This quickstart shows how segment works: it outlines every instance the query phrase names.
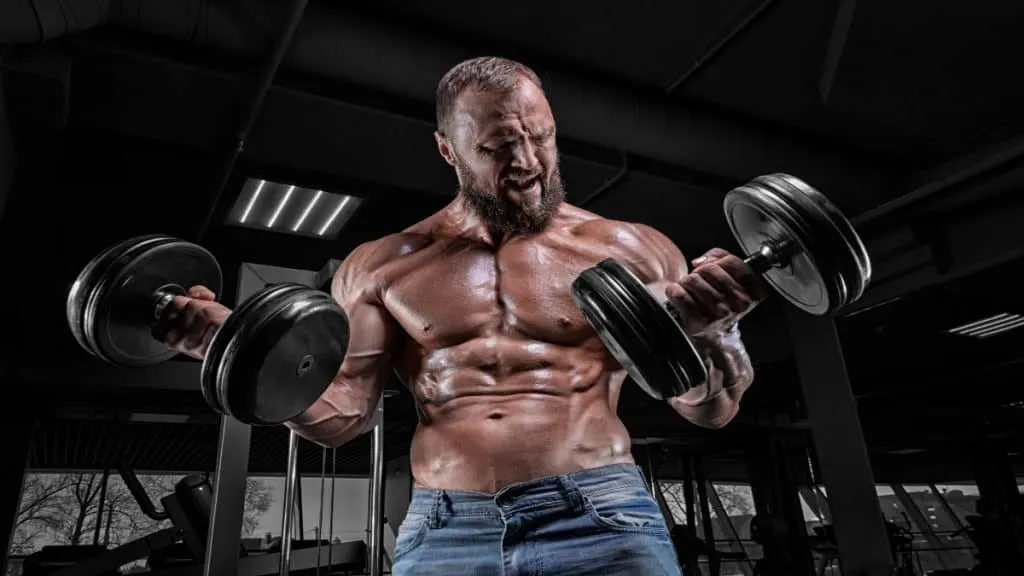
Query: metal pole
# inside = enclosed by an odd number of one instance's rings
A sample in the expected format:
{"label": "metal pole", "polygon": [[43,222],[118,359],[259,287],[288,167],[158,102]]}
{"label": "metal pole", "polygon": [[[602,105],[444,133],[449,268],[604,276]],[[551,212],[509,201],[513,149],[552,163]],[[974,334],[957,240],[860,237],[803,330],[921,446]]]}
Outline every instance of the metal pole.
{"label": "metal pole", "polygon": [[320,574],[322,546],[323,533],[322,529],[325,500],[326,469],[327,455],[327,449],[325,446],[322,450],[321,480],[319,506],[319,512],[316,530],[317,550],[317,576]]}
{"label": "metal pole", "polygon": [[98,505],[94,532],[93,545],[98,545],[99,543],[102,521],[103,509],[106,502],[106,496],[109,478],[110,468],[108,465],[104,470],[101,482],[102,482]]}
{"label": "metal pole", "polygon": [[379,418],[372,431],[370,499],[368,541],[368,570],[369,576],[381,576],[383,572],[383,491],[384,473],[383,446],[384,442],[383,431],[383,406],[381,402],[377,409]]}
{"label": "metal pole", "polygon": [[297,477],[295,484],[295,497],[293,505],[296,511],[297,517],[297,521],[295,525],[295,539],[301,542],[304,538],[304,524],[303,509],[304,505],[303,500],[303,493],[301,479]]}
{"label": "metal pole", "polygon": [[290,431],[285,482],[285,492],[283,506],[283,514],[281,532],[281,554],[279,568],[279,575],[288,576],[290,569],[290,563],[292,543],[292,522],[295,511],[294,504],[294,496],[295,486],[297,482],[298,436],[294,431]]}
{"label": "metal pole", "polygon": [[334,516],[336,480],[336,448],[331,447],[332,471],[332,476],[330,500],[330,514],[328,540],[328,561],[327,566],[329,571],[333,563],[333,550],[334,528]]}

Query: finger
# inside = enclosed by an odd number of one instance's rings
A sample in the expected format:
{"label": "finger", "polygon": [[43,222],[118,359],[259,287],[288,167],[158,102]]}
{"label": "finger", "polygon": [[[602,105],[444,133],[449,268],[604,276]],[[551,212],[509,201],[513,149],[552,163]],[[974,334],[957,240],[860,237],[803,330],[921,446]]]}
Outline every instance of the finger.
{"label": "finger", "polygon": [[718,261],[717,265],[727,272],[744,290],[753,300],[758,301],[764,299],[767,295],[767,289],[761,276],[755,272],[752,268],[737,256],[731,255]]}
{"label": "finger", "polygon": [[179,317],[175,323],[176,327],[181,330],[186,341],[186,344],[190,344],[201,336],[201,331],[203,327],[202,316],[203,318],[203,310],[194,303],[182,310]]}
{"label": "finger", "polygon": [[679,312],[680,316],[688,327],[694,327],[699,329],[709,323],[710,319],[705,316],[700,305],[693,297],[686,288],[677,284],[669,285],[665,295],[670,298],[673,305]]}
{"label": "finger", "polygon": [[722,259],[732,255],[731,253],[724,249],[715,247],[717,248],[712,248],[694,260],[692,264],[695,267]]}
{"label": "finger", "polygon": [[709,319],[716,320],[730,314],[731,310],[725,301],[725,297],[700,274],[692,273],[684,277],[680,283],[693,298],[701,309],[702,314]]}
{"label": "finger", "polygon": [[164,331],[160,340],[167,346],[174,349],[178,349],[178,347],[181,342],[181,336],[179,331],[174,328]]}
{"label": "finger", "polygon": [[750,308],[752,301],[745,288],[724,269],[719,263],[699,267],[693,273],[699,275],[720,293],[733,313],[742,313]]}
{"label": "finger", "polygon": [[195,299],[211,301],[215,301],[216,297],[215,293],[207,287],[201,285],[197,285],[191,287],[188,291],[188,296]]}
{"label": "finger", "polygon": [[186,308],[187,308],[189,303],[192,298],[187,296],[174,296],[169,304],[166,308],[164,314],[168,317],[173,314],[176,315]]}

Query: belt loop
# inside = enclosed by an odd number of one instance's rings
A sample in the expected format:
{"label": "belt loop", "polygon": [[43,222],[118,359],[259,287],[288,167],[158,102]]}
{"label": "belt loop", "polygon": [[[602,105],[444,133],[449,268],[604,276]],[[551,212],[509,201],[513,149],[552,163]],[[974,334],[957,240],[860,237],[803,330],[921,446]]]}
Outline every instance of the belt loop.
{"label": "belt loop", "polygon": [[558,482],[572,510],[578,513],[584,512],[586,508],[584,497],[577,484],[567,475],[558,475]]}
{"label": "belt loop", "polygon": [[428,526],[432,529],[436,529],[440,527],[440,512],[442,500],[446,495],[444,490],[435,490],[433,500],[428,517]]}
{"label": "belt loop", "polygon": [[635,468],[640,477],[642,483],[647,491],[653,495],[653,484],[649,482],[644,473],[643,468],[639,465],[635,465]]}

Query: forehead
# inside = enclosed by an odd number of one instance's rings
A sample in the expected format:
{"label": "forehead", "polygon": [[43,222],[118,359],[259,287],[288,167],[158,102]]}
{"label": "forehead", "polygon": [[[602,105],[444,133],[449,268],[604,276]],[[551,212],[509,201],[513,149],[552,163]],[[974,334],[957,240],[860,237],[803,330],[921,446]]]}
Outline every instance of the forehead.
{"label": "forehead", "polygon": [[489,91],[471,88],[463,92],[456,101],[455,122],[458,129],[466,129],[477,133],[503,130],[519,125],[530,131],[546,128],[554,124],[553,116],[546,98],[541,90],[530,81],[523,79],[510,91]]}

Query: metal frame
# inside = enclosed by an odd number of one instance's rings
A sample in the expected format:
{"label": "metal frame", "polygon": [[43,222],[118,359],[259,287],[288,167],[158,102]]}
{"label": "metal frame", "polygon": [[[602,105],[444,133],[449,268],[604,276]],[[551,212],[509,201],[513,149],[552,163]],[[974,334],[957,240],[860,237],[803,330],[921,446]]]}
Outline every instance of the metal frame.
{"label": "metal frame", "polygon": [[821,475],[829,494],[837,545],[843,572],[870,573],[892,571],[895,567],[879,501],[875,488],[876,484],[837,329],[832,318],[808,315],[787,307],[787,322]]}
{"label": "metal frame", "polygon": [[727,533],[731,536],[728,541],[729,545],[733,552],[741,553],[745,555],[746,559],[742,561],[733,561],[738,565],[745,576],[753,576],[753,562],[750,558],[744,545],[732,520],[725,509],[721,497],[717,494],[717,490],[709,479],[707,482],[707,492],[709,503],[714,510],[717,516],[718,523],[723,532]]}
{"label": "metal frame", "polygon": [[279,570],[280,576],[289,576],[291,562],[292,542],[294,537],[292,524],[295,513],[295,494],[298,481],[298,436],[294,430],[290,430],[285,479],[285,489],[282,518],[281,533],[281,552]]}
{"label": "metal frame", "polygon": [[926,540],[934,551],[939,562],[944,570],[949,570],[953,563],[941,541],[924,515],[902,484],[888,484],[898,500]]}
{"label": "metal frame", "polygon": [[212,509],[202,576],[224,576],[238,573],[240,540],[251,440],[251,426],[222,415],[217,453],[217,463],[214,480]]}
{"label": "metal frame", "polygon": [[383,566],[384,482],[384,460],[383,455],[384,445],[383,422],[383,398],[376,408],[372,430],[371,451],[371,473],[369,491],[368,536],[368,572],[370,576],[383,576]]}

